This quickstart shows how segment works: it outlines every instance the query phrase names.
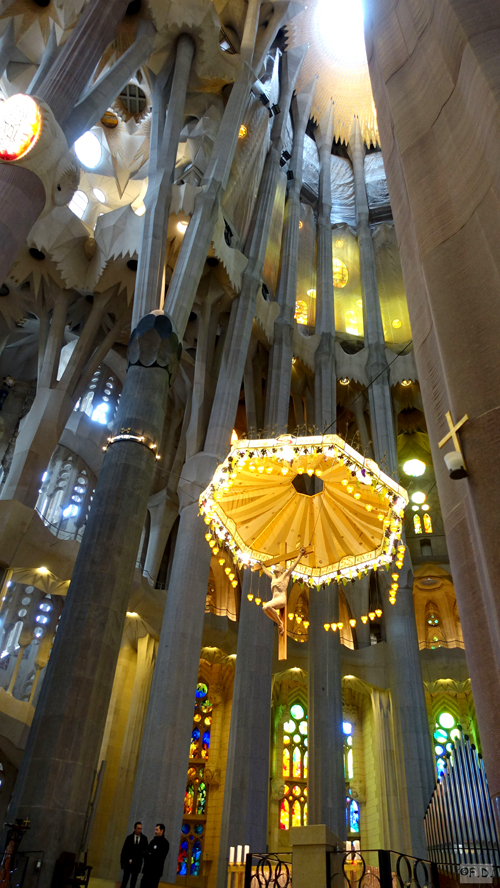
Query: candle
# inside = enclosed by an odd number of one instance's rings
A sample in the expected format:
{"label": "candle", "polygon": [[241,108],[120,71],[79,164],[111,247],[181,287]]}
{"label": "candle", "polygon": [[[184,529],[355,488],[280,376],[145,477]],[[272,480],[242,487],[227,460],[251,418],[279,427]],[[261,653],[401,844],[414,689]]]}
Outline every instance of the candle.
{"label": "candle", "polygon": [[235,848],[234,846],[231,846],[229,852],[229,864],[232,865],[234,864]]}
{"label": "candle", "polygon": [[242,860],[241,861],[242,855],[242,846],[238,844],[236,852],[236,864],[241,864]]}
{"label": "candle", "polygon": [[246,860],[247,856],[250,852],[250,846],[246,845],[245,844],[244,851],[244,861],[246,864]]}

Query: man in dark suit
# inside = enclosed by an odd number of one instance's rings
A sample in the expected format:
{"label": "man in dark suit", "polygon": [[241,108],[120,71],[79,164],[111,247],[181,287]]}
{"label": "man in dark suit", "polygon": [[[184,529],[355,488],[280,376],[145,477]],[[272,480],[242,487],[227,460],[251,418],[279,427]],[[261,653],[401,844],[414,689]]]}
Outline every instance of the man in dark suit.
{"label": "man in dark suit", "polygon": [[163,823],[157,823],[155,830],[155,835],[149,845],[145,854],[144,861],[143,877],[141,883],[141,888],[157,888],[161,877],[163,873],[164,863],[169,850],[169,843],[164,835],[165,827]]}
{"label": "man in dark suit", "polygon": [[121,856],[120,860],[123,871],[123,879],[121,888],[126,888],[130,877],[130,888],[135,888],[138,875],[141,870],[144,856],[148,848],[148,839],[142,832],[142,822],[136,822],[134,826],[134,832],[126,838],[121,852]]}

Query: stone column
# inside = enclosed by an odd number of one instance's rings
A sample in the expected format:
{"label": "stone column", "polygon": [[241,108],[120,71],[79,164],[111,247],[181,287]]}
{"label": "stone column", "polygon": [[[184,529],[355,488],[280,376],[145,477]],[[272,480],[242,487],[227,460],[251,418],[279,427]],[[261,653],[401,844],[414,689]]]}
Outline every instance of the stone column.
{"label": "stone column", "polygon": [[[433,761],[427,722],[426,705],[419,656],[418,642],[412,594],[413,576],[408,551],[405,556],[405,565],[400,574],[400,588],[397,605],[391,606],[385,594],[384,609],[387,640],[389,644],[391,668],[391,689],[394,697],[396,719],[401,733],[407,797],[411,812],[410,823],[411,852],[419,856],[426,853],[423,819],[434,784]],[[355,117],[351,134],[350,150],[353,164],[356,199],[357,227],[359,245],[365,333],[365,344],[369,351],[367,366],[370,380],[369,393],[370,412],[375,459],[379,464],[386,464],[386,471],[394,477],[398,476],[397,450],[381,313],[378,292],[374,247],[369,224],[369,216],[364,174],[364,159],[365,149],[358,121]],[[389,576],[383,573],[383,583]]]}
{"label": "stone column", "polygon": [[[500,162],[497,148],[500,129],[499,85],[500,71],[498,60],[500,12],[495,0],[486,0],[479,6],[471,0],[446,7],[445,16],[428,19],[423,31],[417,27],[411,48],[400,41],[403,17],[413,29],[417,12],[407,0],[397,7],[392,0],[374,0],[366,17],[369,63],[376,102],[388,182],[398,238],[421,387],[455,587],[463,631],[490,791],[500,827],[500,761],[498,750],[500,659],[500,608],[497,590],[500,567],[496,513],[500,492],[500,480],[493,466],[500,433],[500,387],[496,364],[500,317],[497,307],[499,257],[496,245],[500,228],[500,213],[496,196]],[[470,478],[450,481],[438,443],[448,430],[445,414],[449,409],[456,421],[468,413],[469,420],[459,432]],[[469,146],[467,152],[449,150],[451,132],[468,132]],[[433,56],[433,77],[424,86],[428,41],[439,49]],[[448,43],[450,33],[462,35],[459,40]],[[432,102],[432,119],[425,113]],[[463,91],[464,75],[470,87]]]}
{"label": "stone column", "polygon": [[366,367],[370,382],[368,391],[373,442],[377,461],[385,459],[388,474],[393,475],[397,470],[397,457],[387,359],[385,352],[385,344],[378,290],[374,247],[369,222],[369,212],[364,175],[365,147],[357,116],[353,121],[349,146],[353,166],[356,202],[357,233],[359,249],[363,309],[365,346],[370,351]]}
{"label": "stone column", "polygon": [[[77,103],[107,45],[114,36],[128,5],[128,0],[111,0],[105,4],[98,0],[91,0],[42,84],[38,96],[50,106],[58,123],[62,126]],[[2,208],[0,228],[0,281],[6,277],[16,256],[45,205],[45,189],[40,179],[31,171],[18,167],[0,164],[0,204]]]}
{"label": "stone column", "polygon": [[[267,843],[267,822],[269,791],[269,755],[271,720],[271,695],[273,652],[275,634],[274,623],[263,615],[262,609],[246,599],[250,588],[250,576],[247,570],[243,579],[234,688],[225,785],[217,881],[217,888],[225,888],[227,880],[228,848],[234,846],[248,844],[253,851],[265,850]],[[260,591],[264,600],[270,598],[270,580],[263,575],[260,582]]]}
{"label": "stone column", "polygon": [[163,113],[164,87],[163,78],[158,78],[155,87],[155,97],[151,136],[150,177],[145,202],[146,209],[143,234],[139,258],[132,324],[133,329],[142,317],[162,304],[164,288],[164,277],[168,222],[174,173],[179,140],[184,118],[184,111],[188,82],[194,51],[194,41],[188,34],[182,34],[177,43],[175,65],[166,118]]}
{"label": "stone column", "polygon": [[[131,698],[113,795],[107,814],[105,823],[101,824],[104,834],[99,871],[100,878],[114,879],[118,877],[120,851],[126,834],[128,815],[133,788],[138,758],[153,675],[157,644],[151,635],[147,634],[137,639],[137,651],[136,666]],[[148,824],[151,834],[153,828]],[[148,834],[144,823],[144,832]]]}
{"label": "stone column", "polygon": [[308,790],[309,794],[308,813],[309,824],[324,824],[341,838],[345,838],[346,830],[342,716],[341,655],[340,632],[325,631],[324,624],[338,621],[339,605],[337,585],[331,584],[320,590],[311,589],[309,596],[309,773]]}
{"label": "stone column", "polygon": [[[198,515],[198,498],[211,477],[220,457],[229,443],[235,417],[255,310],[255,300],[261,272],[276,187],[285,115],[305,50],[292,52],[284,65],[286,89],[283,94],[282,114],[277,117],[273,130],[277,141],[272,146],[265,166],[258,198],[248,266],[245,270],[241,294],[233,303],[231,321],[224,348],[224,354],[205,444],[205,451],[190,458],[184,466],[180,486],[181,516],[158,655],[132,804],[133,817],[142,816],[145,820],[157,818],[165,821],[167,837],[175,847],[180,835],[193,712],[185,704],[186,694],[194,694],[198,673],[198,660],[192,653],[200,650],[210,563],[210,550],[204,538],[206,527]],[[177,856],[172,854],[167,863],[164,877],[175,882]],[[165,798],[170,802],[165,811]],[[267,787],[267,770],[264,780]]]}
{"label": "stone column", "polygon": [[[342,717],[341,655],[340,632],[325,631],[324,624],[339,621],[339,586],[332,584],[323,588],[309,590],[309,718],[310,732],[309,823],[325,825],[340,837],[345,837],[346,833]],[[330,103],[318,127],[316,135],[320,161],[317,261],[316,332],[321,334],[321,341],[315,356],[315,420],[319,431],[326,429],[333,433],[336,427],[335,319],[332,261],[331,204],[331,151],[333,140],[333,104]]]}
{"label": "stone column", "polygon": [[281,271],[277,290],[276,299],[282,309],[274,325],[274,339],[270,352],[266,404],[265,425],[271,434],[280,434],[287,431],[288,423],[293,347],[294,318],[297,292],[299,223],[300,219],[300,192],[302,187],[304,138],[317,81],[315,76],[292,102],[292,113],[294,132],[294,139],[290,169],[293,177],[289,189],[285,210],[281,258]]}
{"label": "stone column", "polygon": [[331,212],[332,206],[331,175],[331,153],[334,131],[334,102],[330,102],[316,130],[316,142],[318,149],[320,165],[319,186],[319,200],[317,242],[317,279],[316,302],[316,321],[315,332],[321,334],[321,340],[315,354],[315,421],[320,432],[328,428],[331,435],[336,429],[336,410],[335,325],[332,243]]}

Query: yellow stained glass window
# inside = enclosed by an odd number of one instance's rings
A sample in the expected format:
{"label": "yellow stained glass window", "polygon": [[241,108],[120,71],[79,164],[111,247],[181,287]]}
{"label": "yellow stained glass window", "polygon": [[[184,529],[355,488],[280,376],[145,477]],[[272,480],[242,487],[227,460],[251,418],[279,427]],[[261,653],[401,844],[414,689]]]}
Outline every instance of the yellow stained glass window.
{"label": "yellow stained glass window", "polygon": [[430,514],[426,513],[424,513],[423,518],[423,522],[425,533],[429,534],[433,533],[432,520]]}
{"label": "yellow stained glass window", "polygon": [[290,776],[290,748],[284,748],[283,753],[283,776],[286,777]]}
{"label": "yellow stained glass window", "polygon": [[300,802],[296,799],[293,804],[292,811],[292,827],[299,827],[302,825],[301,820],[301,809]]}
{"label": "yellow stained glass window", "polygon": [[283,799],[280,806],[280,829],[289,829],[290,824],[289,809],[288,801],[285,799]]}
{"label": "yellow stained glass window", "polygon": [[301,753],[300,748],[296,746],[293,751],[293,772],[292,776],[295,778],[302,778],[301,757]]}
{"label": "yellow stained glass window", "polygon": [[420,516],[417,514],[413,515],[414,530],[416,534],[421,534],[422,532],[422,525]]}
{"label": "yellow stained glass window", "polygon": [[303,775],[304,779],[307,779],[308,775],[308,754],[307,750],[304,754],[303,761]]}
{"label": "yellow stained glass window", "polygon": [[297,300],[296,304],[295,313],[294,317],[298,324],[307,325],[308,321],[308,308],[306,302],[302,300]]}
{"label": "yellow stained glass window", "polygon": [[344,262],[341,259],[335,258],[333,260],[333,277],[334,287],[339,288],[343,288],[347,285],[349,278],[349,274],[348,269]]}

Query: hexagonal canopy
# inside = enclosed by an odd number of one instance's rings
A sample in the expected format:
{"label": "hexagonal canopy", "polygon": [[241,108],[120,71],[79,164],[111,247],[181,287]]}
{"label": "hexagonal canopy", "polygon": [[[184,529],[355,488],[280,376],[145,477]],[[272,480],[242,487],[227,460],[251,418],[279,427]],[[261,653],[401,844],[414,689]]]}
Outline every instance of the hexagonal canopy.
{"label": "hexagonal canopy", "polygon": [[305,546],[314,550],[302,557],[292,576],[313,585],[358,576],[366,569],[391,563],[402,532],[403,509],[408,502],[407,492],[392,479],[383,473],[376,463],[363,457],[335,434],[321,437],[281,437],[269,440],[239,440],[224,462],[217,468],[211,483],[200,497],[200,510],[210,527],[207,537],[212,545],[228,546],[239,565],[250,566],[259,561],[283,560],[284,543],[289,554]]}

